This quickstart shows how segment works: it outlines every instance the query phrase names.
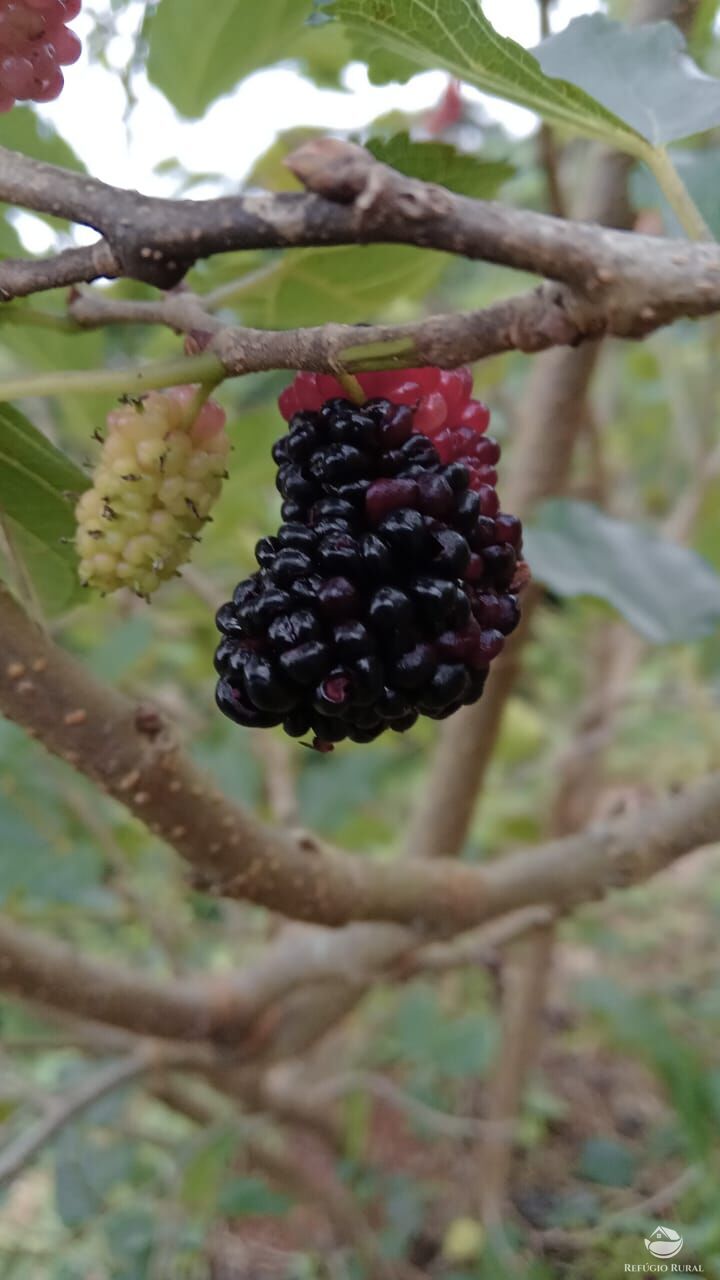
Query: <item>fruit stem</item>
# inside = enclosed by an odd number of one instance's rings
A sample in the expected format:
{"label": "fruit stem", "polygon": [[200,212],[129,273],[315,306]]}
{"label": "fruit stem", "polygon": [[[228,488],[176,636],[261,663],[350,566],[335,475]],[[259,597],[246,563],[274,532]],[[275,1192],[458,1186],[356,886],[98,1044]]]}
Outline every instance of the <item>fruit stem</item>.
{"label": "fruit stem", "polygon": [[344,365],[352,365],[356,371],[401,368],[407,363],[407,358],[415,353],[413,338],[402,338],[362,344],[351,347],[343,348],[339,355]]}
{"label": "fruit stem", "polygon": [[214,386],[225,377],[225,370],[218,357],[209,352],[197,356],[177,358],[113,370],[70,371],[44,374],[30,373],[20,377],[0,381],[0,401],[7,401],[28,397],[60,395],[68,393],[85,393],[136,394],[153,389],[161,389],[169,386],[199,382]]}
{"label": "fruit stem", "polygon": [[202,381],[193,397],[188,403],[185,421],[185,426],[188,430],[192,427],[204,405],[210,397],[216,386],[222,381],[222,377],[215,377]]}
{"label": "fruit stem", "polygon": [[700,241],[713,241],[714,237],[665,148],[661,147],[649,147],[644,158],[665,197],[689,239]]}
{"label": "fruit stem", "polygon": [[363,404],[366,399],[366,395],[360,383],[356,377],[343,368],[338,368],[333,370],[334,375],[350,400],[359,405]]}

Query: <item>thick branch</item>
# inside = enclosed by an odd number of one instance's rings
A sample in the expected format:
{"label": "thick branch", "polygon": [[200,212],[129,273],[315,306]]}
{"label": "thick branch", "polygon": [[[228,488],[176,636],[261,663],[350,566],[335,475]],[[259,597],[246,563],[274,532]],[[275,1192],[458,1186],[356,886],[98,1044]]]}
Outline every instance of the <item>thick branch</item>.
{"label": "thick branch", "polygon": [[138,1033],[182,1039],[202,1038],[211,1034],[214,1009],[208,985],[186,980],[180,981],[163,980],[141,971],[81,955],[71,946],[0,917],[0,991],[87,1018],[100,1020]]}
{"label": "thick branch", "polygon": [[0,991],[50,1008],[115,1026],[134,1033],[175,1040],[211,1040],[234,1045],[267,1006],[304,981],[315,980],[327,973],[321,947],[314,950],[289,936],[274,945],[256,962],[241,971],[204,978],[160,978],[141,971],[77,952],[76,948],[0,916]]}
{"label": "thick branch", "polygon": [[291,917],[335,926],[352,921],[385,920],[453,933],[515,908],[545,902],[563,906],[599,895],[611,887],[646,878],[689,850],[720,838],[720,779],[713,777],[631,819],[515,855],[485,868],[424,862],[409,872],[403,863],[376,863],[322,849],[311,837],[271,829],[222,796],[171,740],[157,710],[137,706],[96,682],[85,669],[36,628],[6,591],[2,591],[0,633],[4,665],[0,678],[0,710],[115,797],[195,867],[197,885],[225,895],[250,900]]}
{"label": "thick branch", "polygon": [[[56,214],[96,228],[106,239],[89,250],[74,250],[46,263],[0,263],[0,296],[7,300],[50,285],[97,278],[99,273],[128,275],[167,287],[177,282],[196,259],[230,250],[379,242],[414,244],[529,271],[568,286],[573,294],[561,303],[584,332],[606,330],[615,334],[636,336],[682,315],[702,315],[720,309],[720,247],[709,244],[686,245],[672,240],[635,235],[471,199],[398,174],[353,145],[330,139],[304,146],[291,161],[310,192],[246,195],[202,201],[154,199],[119,189],[0,148],[0,198],[20,206]],[[596,315],[589,330],[581,324],[589,303]]]}
{"label": "thick branch", "polygon": [[488,1113],[500,1122],[497,1128],[487,1134],[483,1152],[484,1175],[479,1190],[479,1203],[484,1221],[491,1226],[502,1222],[505,1194],[511,1168],[514,1132],[519,1116],[528,1066],[535,1058],[540,1031],[537,1013],[545,994],[553,953],[554,925],[550,922],[539,926],[525,939],[514,945],[503,967],[502,1038],[502,1049],[496,1058],[488,1085]]}

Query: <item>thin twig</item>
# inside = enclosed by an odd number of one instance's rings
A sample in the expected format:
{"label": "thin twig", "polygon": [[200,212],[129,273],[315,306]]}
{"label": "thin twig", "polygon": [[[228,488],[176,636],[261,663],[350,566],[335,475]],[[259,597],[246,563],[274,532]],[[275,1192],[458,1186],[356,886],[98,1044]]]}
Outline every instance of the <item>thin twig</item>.
{"label": "thin twig", "polygon": [[599,1222],[589,1227],[570,1230],[559,1228],[551,1228],[541,1233],[541,1238],[548,1243],[561,1241],[581,1248],[599,1237],[605,1237],[609,1231],[621,1227],[624,1222],[629,1222],[640,1217],[653,1217],[669,1208],[688,1190],[696,1184],[703,1171],[701,1165],[693,1165],[685,1169],[673,1180],[639,1201],[603,1216]]}
{"label": "thin twig", "polygon": [[299,821],[298,799],[296,786],[297,770],[296,764],[297,756],[288,742],[281,737],[258,730],[251,733],[251,743],[253,751],[263,770],[263,784],[268,807],[273,821],[282,826],[292,826]]}
{"label": "thin twig", "polygon": [[453,1139],[461,1139],[473,1135],[486,1137],[488,1133],[506,1125],[499,1126],[494,1120],[487,1120],[468,1115],[456,1116],[433,1107],[410,1094],[390,1079],[380,1074],[362,1070],[349,1070],[324,1079],[306,1088],[306,1095],[313,1104],[319,1105],[354,1092],[371,1093],[396,1109],[413,1116],[434,1133]]}
{"label": "thin twig", "polygon": [[189,1051],[185,1058],[162,1056],[154,1046],[106,1065],[90,1074],[79,1086],[54,1100],[48,1107],[47,1114],[12,1141],[0,1153],[0,1187],[15,1178],[57,1134],[80,1114],[102,1098],[152,1070],[171,1065],[177,1066],[184,1060],[193,1060]]}
{"label": "thin twig", "polygon": [[542,905],[510,913],[500,919],[448,942],[431,943],[419,948],[399,963],[398,970],[402,976],[413,976],[417,973],[430,972],[434,973],[451,971],[463,967],[484,967],[493,968],[497,963],[503,949],[528,933],[554,922],[557,918],[557,911],[551,907]]}

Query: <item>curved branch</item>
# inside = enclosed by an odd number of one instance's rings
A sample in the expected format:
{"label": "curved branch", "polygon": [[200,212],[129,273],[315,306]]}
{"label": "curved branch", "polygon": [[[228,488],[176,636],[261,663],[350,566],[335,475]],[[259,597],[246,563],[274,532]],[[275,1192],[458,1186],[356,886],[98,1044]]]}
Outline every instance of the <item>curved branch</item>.
{"label": "curved branch", "polygon": [[720,308],[720,247],[631,234],[464,197],[432,184],[408,178],[381,164],[361,148],[337,140],[327,139],[305,144],[288,162],[307,187],[308,193],[254,194],[200,201],[158,199],[119,189],[0,148],[0,198],[19,206],[67,217],[98,229],[106,239],[89,250],[73,250],[45,263],[0,263],[0,295],[5,301],[43,286],[41,280],[66,283],[90,279],[106,269],[109,275],[123,274],[168,288],[177,283],[196,260],[227,250],[371,243],[378,242],[412,244],[529,271],[568,286],[576,296],[576,305],[590,304],[603,318],[598,327],[620,335],[637,335],[677,317],[707,314]]}
{"label": "curved branch", "polygon": [[[202,335],[205,355],[111,371],[24,375],[0,381],[0,400],[15,399],[28,394],[47,395],[70,391],[113,390],[166,385],[178,380],[195,380],[205,373],[229,376],[279,369],[336,372],[340,366],[349,372],[406,366],[433,365],[449,368],[513,350],[531,353],[561,346],[573,346],[606,334],[625,337],[641,337],[681,314],[689,314],[687,299],[678,311],[647,310],[642,296],[629,297],[622,310],[609,310],[604,302],[591,302],[564,285],[544,283],[534,290],[468,313],[435,315],[403,325],[360,325],[332,324],[292,330],[263,330],[224,324],[203,308],[202,298],[190,293],[169,294],[155,302],[112,299],[85,293],[70,300],[69,313],[81,328],[95,328],[110,324],[163,324],[179,333]],[[720,307],[720,298],[707,297],[709,310]],[[705,304],[695,300],[693,315]]]}
{"label": "curved branch", "polygon": [[80,954],[73,947],[0,916],[0,989],[4,993],[142,1034],[181,1039],[199,1039],[211,1034],[213,1007],[209,983],[161,979],[146,973]]}
{"label": "curved branch", "polygon": [[66,249],[48,259],[3,260],[0,264],[0,303],[54,288],[73,285],[79,282],[89,283],[100,278],[114,279],[122,274],[121,266],[107,243],[101,240],[92,246]]}
{"label": "curved branch", "polygon": [[[441,314],[403,325],[365,325],[331,324],[299,329],[275,331],[224,324],[203,307],[203,298],[188,292],[169,293],[155,302],[108,298],[91,291],[80,292],[70,300],[68,310],[73,320],[83,328],[96,328],[111,324],[162,324],[179,333],[203,332],[208,348],[219,356],[229,376],[280,368],[335,372],[339,364],[354,371],[413,362],[449,367],[512,349],[534,352],[553,345],[574,344],[606,327],[604,312],[582,304],[569,289],[547,283],[530,292],[493,304],[482,310],[461,314]],[[638,320],[644,333],[646,322]]]}
{"label": "curved branch", "polygon": [[439,1110],[411,1094],[394,1082],[391,1078],[372,1071],[352,1069],[328,1076],[309,1086],[309,1101],[318,1107],[354,1092],[373,1095],[393,1108],[415,1118],[431,1132],[453,1139],[465,1139],[473,1135],[484,1136],[494,1127],[493,1122],[469,1115],[457,1115]]}
{"label": "curved branch", "polygon": [[303,982],[324,975],[321,947],[317,955],[289,939],[270,948],[256,963],[241,970],[207,977],[163,978],[76,951],[74,947],[0,915],[0,991],[14,997],[138,1034],[183,1041],[211,1040],[234,1045],[267,1005]]}
{"label": "curved branch", "polygon": [[516,908],[541,903],[567,905],[600,895],[610,888],[644,879],[697,846],[720,838],[720,778],[713,776],[635,816],[480,867],[418,862],[410,876],[404,862],[377,863],[328,850],[307,834],[286,832],[265,825],[222,795],[179,749],[155,708],[141,707],[98,683],[76,660],[60,649],[30,621],[7,591],[0,589],[0,636],[4,665],[0,679],[0,710],[115,797],[194,867],[197,887],[228,896],[249,900],[293,918],[336,926],[353,921],[391,921],[442,932],[454,933]]}

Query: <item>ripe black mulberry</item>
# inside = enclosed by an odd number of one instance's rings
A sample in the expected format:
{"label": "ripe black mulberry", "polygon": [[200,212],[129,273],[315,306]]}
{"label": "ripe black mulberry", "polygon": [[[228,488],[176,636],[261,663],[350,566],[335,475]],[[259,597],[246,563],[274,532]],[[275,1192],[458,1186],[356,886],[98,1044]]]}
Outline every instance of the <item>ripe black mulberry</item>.
{"label": "ripe black mulberry", "polygon": [[501,512],[495,486],[500,446],[486,434],[489,410],[471,397],[470,371],[428,368],[358,375],[365,403],[351,403],[333,377],[300,373],[278,401],[290,429],[273,447],[284,522],[275,536],[262,538],[256,547],[257,571],[241,583],[216,617],[222,637],[216,653],[218,707],[239,724],[256,728],[281,724],[292,737],[313,736],[313,745],[323,752],[344,739],[366,744],[388,729],[404,732],[422,715],[441,720],[481,697],[489,666],[520,619],[517,597],[512,589],[522,551],[522,527],[514,516]]}

